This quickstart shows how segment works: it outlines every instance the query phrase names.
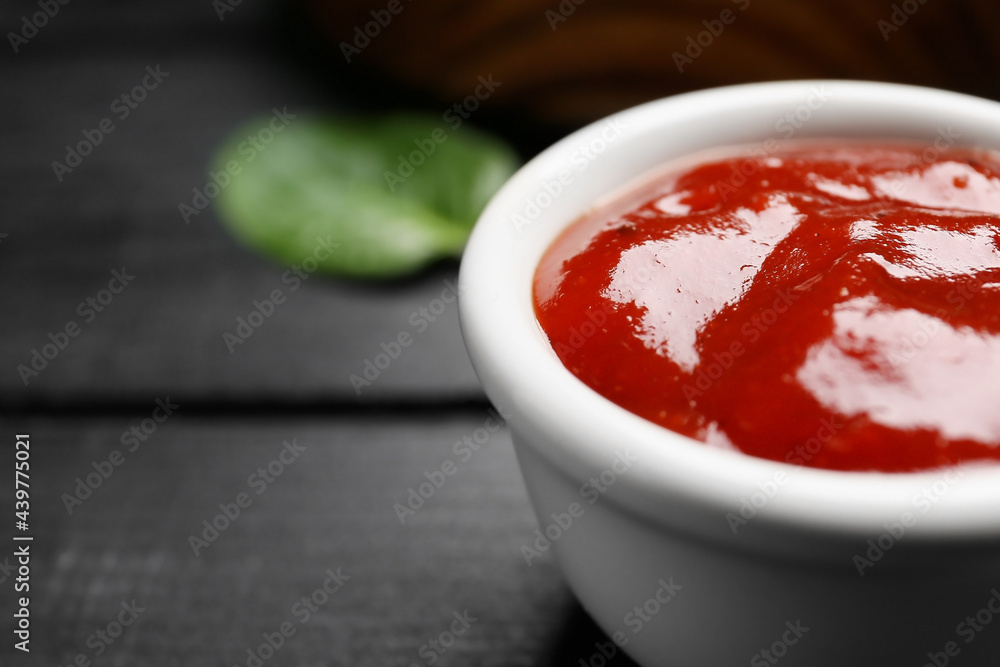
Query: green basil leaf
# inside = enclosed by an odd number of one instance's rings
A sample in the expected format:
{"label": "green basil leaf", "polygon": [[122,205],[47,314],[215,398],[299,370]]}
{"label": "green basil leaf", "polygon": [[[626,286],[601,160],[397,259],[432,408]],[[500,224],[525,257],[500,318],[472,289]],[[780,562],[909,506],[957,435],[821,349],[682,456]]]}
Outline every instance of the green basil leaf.
{"label": "green basil leaf", "polygon": [[[386,278],[407,274],[441,258],[460,256],[471,229],[488,200],[518,167],[516,156],[503,142],[466,126],[453,131],[438,118],[400,114],[371,119],[349,119],[299,115],[264,144],[258,133],[268,126],[266,120],[251,123],[233,134],[213,160],[213,170],[219,174],[228,170],[231,178],[214,202],[222,220],[238,239],[285,264],[299,264],[313,256],[323,272],[353,277]],[[256,147],[247,137],[257,137]]]}

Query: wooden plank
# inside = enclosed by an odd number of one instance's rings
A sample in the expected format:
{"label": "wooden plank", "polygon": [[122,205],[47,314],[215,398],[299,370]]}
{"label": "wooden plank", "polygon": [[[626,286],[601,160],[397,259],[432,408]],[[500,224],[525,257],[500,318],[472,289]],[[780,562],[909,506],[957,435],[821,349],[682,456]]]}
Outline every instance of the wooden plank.
{"label": "wooden plank", "polygon": [[[117,34],[121,40],[128,40],[130,34],[148,32],[174,32],[175,36],[187,30],[224,25],[224,29],[230,30],[259,25],[276,4],[261,0],[245,0],[224,3],[233,10],[219,10],[222,6],[201,0],[180,0],[168,4],[146,1],[124,3],[106,0],[79,4],[72,2],[44,2],[48,17],[35,16],[44,9],[37,0],[9,0],[0,7],[0,25],[4,26],[4,49],[13,54],[13,45],[5,33],[12,32],[27,40],[27,45],[15,40],[18,56],[36,56],[43,51],[57,49],[71,37],[84,37],[104,33],[110,35]],[[104,46],[100,44],[92,44],[91,48]],[[25,18],[32,27],[26,27]]]}
{"label": "wooden plank", "polygon": [[[237,126],[256,116],[268,117],[274,107],[298,114],[308,109],[344,109],[316,82],[268,53],[245,48],[212,55],[81,57],[70,62],[23,58],[5,70],[5,89],[11,92],[0,110],[0,203],[5,211],[0,227],[0,282],[4,287],[0,301],[0,400],[12,405],[42,398],[119,400],[172,393],[188,400],[279,396],[344,400],[392,400],[419,395],[425,400],[480,399],[480,389],[461,342],[455,304],[435,301],[452,296],[457,264],[444,265],[411,280],[385,285],[365,285],[314,277],[295,290],[283,279],[284,269],[242,247],[223,230],[209,209],[186,223],[178,208],[207,182],[207,164],[216,145]],[[277,288],[288,298],[242,345],[228,347],[222,338]],[[78,143],[106,117],[116,126],[73,171],[58,180],[51,162],[65,160],[66,145]],[[415,339],[371,385],[356,389],[349,380],[404,331]],[[169,73],[126,118],[111,108],[115,99],[144,79],[147,66]],[[23,379],[18,370],[73,321],[81,330],[38,374]],[[122,267],[135,279],[99,314],[81,303],[98,296]],[[432,323],[419,309],[441,306],[443,310]]]}
{"label": "wooden plank", "polygon": [[[456,456],[454,444],[491,423],[486,412],[443,413],[423,419],[252,420],[228,421],[185,418],[183,405],[131,452],[121,436],[151,414],[95,420],[24,420],[4,423],[4,438],[27,432],[31,439],[31,563],[32,663],[15,658],[11,664],[70,664],[80,653],[102,665],[240,665],[286,622],[287,637],[269,665],[429,665],[429,640],[449,631],[456,612],[476,618],[436,663],[443,665],[579,665],[604,638],[571,597],[548,553],[528,566],[520,551],[536,526],[505,429],[492,434],[478,452]],[[417,512],[401,523],[393,506],[449,460],[457,467]],[[132,601],[144,611],[110,645],[94,633],[109,626]],[[334,594],[316,594],[315,611],[297,605],[339,570],[348,577]],[[95,488],[79,503],[67,500],[90,474]],[[249,499],[236,517],[233,505],[243,493]],[[3,522],[2,538],[10,545],[12,522]],[[218,523],[219,533],[205,533],[203,521]],[[206,544],[192,546],[191,535],[206,537]],[[217,518],[226,504],[233,519]]]}

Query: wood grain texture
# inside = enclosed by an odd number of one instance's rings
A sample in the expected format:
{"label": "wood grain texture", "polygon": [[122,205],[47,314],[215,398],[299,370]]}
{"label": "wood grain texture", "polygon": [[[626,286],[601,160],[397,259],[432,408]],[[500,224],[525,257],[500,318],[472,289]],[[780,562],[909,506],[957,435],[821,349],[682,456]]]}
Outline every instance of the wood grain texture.
{"label": "wood grain texture", "polygon": [[[13,665],[64,665],[81,652],[93,660],[98,639],[88,648],[89,636],[116,619],[122,601],[146,609],[94,665],[246,665],[247,652],[289,620],[296,631],[268,665],[426,665],[420,646],[450,628],[452,613],[468,611],[477,620],[436,663],[446,665],[574,665],[594,653],[594,642],[606,640],[574,602],[548,554],[527,566],[519,547],[533,538],[534,522],[506,431],[497,432],[467,462],[454,454],[453,443],[483,426],[487,413],[447,412],[425,419],[383,419],[379,426],[366,419],[225,422],[185,418],[179,411],[132,453],[120,443],[121,433],[143,417],[95,420],[5,420],[2,430],[30,433],[32,457],[32,612],[36,620],[30,659],[14,659]],[[450,459],[458,468],[417,513],[401,524],[392,506]],[[62,498],[117,448],[125,461],[69,515]],[[253,500],[197,557],[188,541],[242,491]],[[323,584],[327,568],[351,578],[307,619],[293,606]],[[264,487],[248,480],[259,468],[273,466],[286,441],[305,449]],[[3,587],[4,610],[11,608],[10,588]],[[2,536],[9,545],[11,529],[5,521]],[[13,656],[6,641],[0,655]],[[610,665],[632,664],[621,658]]]}
{"label": "wood grain texture", "polygon": [[[285,269],[240,246],[221,227],[210,208],[186,223],[178,208],[208,181],[207,162],[218,143],[239,125],[279,107],[296,114],[312,109],[345,109],[298,69],[281,65],[272,54],[236,50],[219,54],[146,54],[79,58],[62,63],[25,57],[3,71],[5,88],[13,93],[0,110],[0,205],[3,211],[0,246],[0,401],[17,405],[44,396],[120,399],[173,392],[190,398],[322,397],[331,400],[393,399],[418,390],[427,398],[460,399],[482,396],[461,341],[454,302],[431,321],[418,313],[445,293],[451,299],[457,272],[453,262],[411,280],[387,285],[365,285],[314,277],[295,290],[281,280]],[[414,343],[359,396],[349,380],[403,331],[413,334]],[[17,369],[72,320],[81,326],[82,332],[25,387]],[[277,288],[288,298],[246,342],[229,350],[222,337]],[[50,163],[65,160],[66,146],[81,141],[105,117],[116,126],[72,172],[58,180]],[[110,110],[113,100],[143,79],[147,65],[170,73],[124,120]],[[79,304],[107,286],[112,271],[124,268],[137,277],[105,310],[93,316],[78,311]]]}
{"label": "wood grain texture", "polygon": [[[310,278],[232,355],[221,335],[281,283],[283,270],[233,242],[208,211],[184,224],[177,206],[207,181],[206,166],[214,147],[237,125],[277,107],[355,112],[376,108],[372,84],[349,85],[288,46],[301,29],[271,25],[276,3],[245,0],[221,22],[208,1],[67,4],[16,56],[0,59],[5,102],[0,105],[0,412],[1,452],[16,432],[32,437],[32,654],[15,653],[7,641],[0,648],[0,665],[68,665],[81,654],[95,665],[194,667],[247,665],[247,653],[288,620],[296,630],[267,665],[424,665],[419,647],[449,628],[455,611],[478,619],[436,665],[578,665],[604,637],[575,602],[549,555],[528,567],[519,550],[536,526],[505,431],[497,434],[403,525],[392,506],[454,454],[453,443],[483,425],[482,394],[464,352],[453,303],[422,332],[410,320],[455,283],[456,265],[441,265],[407,282],[369,285]],[[50,164],[109,114],[111,103],[157,65],[170,74],[60,183]],[[347,379],[402,331],[413,333],[414,343],[358,397]],[[15,370],[72,319],[82,330],[26,388]],[[188,540],[243,491],[254,501],[198,556]],[[154,399],[169,394],[179,411],[136,448],[122,435],[151,415]],[[107,286],[112,271],[125,269],[135,280],[88,323],[77,305]],[[292,610],[338,567],[351,578],[304,623]],[[125,461],[70,513],[65,499],[117,449]],[[272,463],[291,439],[306,450],[257,495],[249,476]],[[106,629],[132,601],[144,611],[97,657],[97,629]],[[16,0],[0,8],[0,23],[13,27],[38,3]],[[0,555],[0,609],[13,610],[8,551]],[[304,409],[284,413],[275,403],[302,403]],[[0,539],[11,545],[11,522],[2,523]]]}
{"label": "wood grain texture", "polygon": [[[653,97],[722,83],[806,76],[874,78],[926,83],[997,98],[1000,9],[988,0],[932,1],[885,41],[876,26],[893,3],[756,1],[682,74],[671,58],[731,1],[587,0],[553,31],[545,15],[559,0],[415,1],[351,64],[336,47],[387,0],[314,2],[317,20],[283,15],[293,3],[243,0],[220,19],[211,0],[69,2],[18,52],[0,57],[0,429],[5,477],[13,433],[32,436],[32,654],[13,654],[9,635],[0,648],[0,665],[68,665],[81,653],[99,666],[188,667],[246,665],[247,653],[288,620],[297,631],[266,664],[305,667],[428,665],[419,647],[451,626],[453,612],[467,611],[478,619],[436,665],[631,665],[621,655],[605,663],[595,657],[595,644],[607,641],[574,600],[548,554],[528,568],[519,550],[537,528],[505,431],[496,435],[403,525],[392,507],[454,455],[453,443],[481,426],[486,414],[465,407],[483,398],[461,342],[454,304],[421,333],[409,318],[434,302],[455,278],[455,265],[441,266],[402,284],[365,285],[312,278],[231,355],[221,336],[281,283],[283,270],[234,243],[208,211],[185,225],[177,206],[206,182],[208,158],[224,136],[241,123],[278,107],[351,112],[416,103],[437,114],[475,90],[477,76],[491,74],[504,83],[473,119],[474,123],[506,110],[511,138],[518,142],[543,120],[564,128]],[[50,164],[108,115],[111,102],[158,64],[171,75],[69,174],[58,182]],[[358,396],[348,378],[404,330],[416,335],[412,346]],[[15,369],[72,319],[83,329],[27,388]],[[253,503],[196,556],[188,539],[244,491]],[[90,324],[75,310],[123,267],[137,278]],[[181,407],[133,452],[121,439],[167,394]],[[303,624],[292,609],[339,567],[351,578]],[[117,449],[124,462],[70,514],[63,499]],[[133,600],[145,611],[97,658],[91,637]],[[258,495],[249,477],[275,460],[291,438],[306,450]],[[0,5],[0,25],[13,31],[38,10],[38,0],[11,0]],[[0,553],[0,612],[13,610],[9,548]],[[279,401],[303,403],[302,411],[251,413]],[[555,137],[542,132],[526,142],[538,149]],[[9,476],[0,485],[3,511],[9,510]],[[317,33],[325,35],[324,52],[306,48]],[[3,521],[0,540],[11,545],[11,521]],[[96,406],[105,416],[80,418]],[[708,628],[705,641],[725,641]]]}
{"label": "wood grain texture", "polygon": [[[928,85],[996,98],[1000,92],[994,72],[1000,64],[1000,10],[992,0],[958,0],[951,2],[870,3],[863,0],[836,2],[785,0],[766,2],[743,0],[576,0],[494,0],[470,5],[452,0],[402,4],[403,9],[361,49],[351,55],[353,61],[390,74],[411,85],[435,93],[442,101],[459,101],[474,90],[478,75],[491,74],[504,83],[489,104],[552,123],[579,124],[653,98],[713,86],[767,80],[802,78],[844,78],[881,80]],[[357,34],[387,3],[375,0],[328,3],[317,0],[302,0],[318,18],[330,41],[330,60],[344,59],[342,44],[365,43]],[[675,54],[690,57],[690,61],[678,60]]]}

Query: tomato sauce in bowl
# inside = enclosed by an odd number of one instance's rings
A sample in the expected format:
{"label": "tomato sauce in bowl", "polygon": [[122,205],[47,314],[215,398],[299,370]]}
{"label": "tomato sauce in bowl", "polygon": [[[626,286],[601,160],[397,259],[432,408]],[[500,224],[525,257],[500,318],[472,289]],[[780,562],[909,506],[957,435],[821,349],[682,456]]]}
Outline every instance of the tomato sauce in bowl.
{"label": "tomato sauce in bowl", "polygon": [[705,154],[676,164],[591,213],[565,231],[544,256],[534,279],[536,317],[560,360],[580,380],[611,401],[655,423],[709,444],[772,460],[834,470],[900,472],[932,469],[962,462],[1000,460],[1000,155],[985,150],[890,143],[812,142],[786,145],[780,152]]}

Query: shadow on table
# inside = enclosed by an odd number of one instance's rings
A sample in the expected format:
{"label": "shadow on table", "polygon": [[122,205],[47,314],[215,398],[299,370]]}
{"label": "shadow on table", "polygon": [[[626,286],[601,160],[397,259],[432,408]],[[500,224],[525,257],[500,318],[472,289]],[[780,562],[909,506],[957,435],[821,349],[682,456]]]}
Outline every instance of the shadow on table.
{"label": "shadow on table", "polygon": [[637,663],[633,661],[619,648],[611,640],[595,623],[578,602],[574,602],[569,608],[555,642],[549,653],[539,664],[549,667],[637,667]]}

